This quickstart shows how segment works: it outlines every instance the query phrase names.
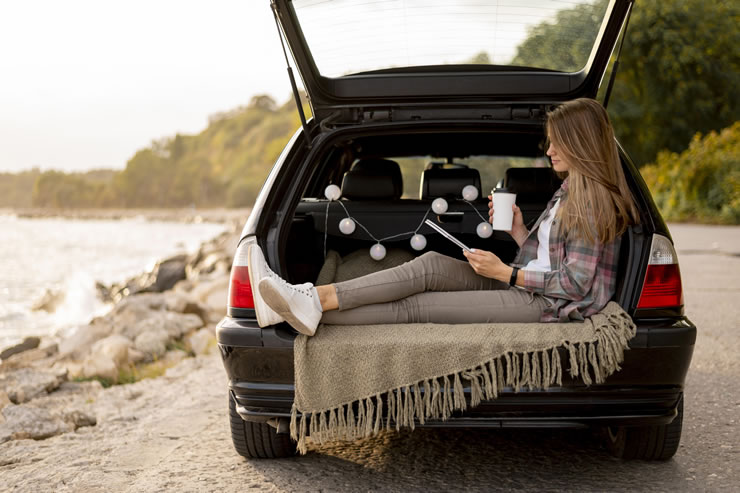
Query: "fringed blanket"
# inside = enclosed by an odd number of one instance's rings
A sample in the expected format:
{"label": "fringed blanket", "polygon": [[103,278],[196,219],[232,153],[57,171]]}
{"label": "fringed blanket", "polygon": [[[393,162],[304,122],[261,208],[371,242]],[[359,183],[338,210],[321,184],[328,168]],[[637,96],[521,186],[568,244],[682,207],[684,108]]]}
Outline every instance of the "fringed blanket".
{"label": "fringed blanket", "polygon": [[[351,326],[321,325],[314,337],[298,336],[295,341],[295,395],[290,429],[301,453],[305,453],[307,436],[317,443],[333,440],[352,440],[377,433],[382,429],[410,427],[432,420],[446,420],[455,410],[465,410],[467,406],[463,388],[470,387],[470,405],[474,407],[484,400],[495,399],[503,388],[541,390],[561,383],[563,363],[572,375],[587,384],[604,382],[605,378],[620,369],[624,351],[636,330],[631,318],[615,303],[610,302],[604,310],[583,322],[514,324],[406,324]],[[567,348],[568,362],[561,362],[558,347]]]}

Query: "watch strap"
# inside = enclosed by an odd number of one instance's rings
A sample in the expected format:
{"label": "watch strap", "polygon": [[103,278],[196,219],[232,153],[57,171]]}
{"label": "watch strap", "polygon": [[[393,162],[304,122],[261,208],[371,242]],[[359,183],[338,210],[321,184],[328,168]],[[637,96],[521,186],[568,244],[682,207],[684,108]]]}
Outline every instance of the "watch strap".
{"label": "watch strap", "polygon": [[509,285],[512,287],[516,285],[516,284],[518,273],[520,269],[517,267],[513,267],[511,277],[509,281]]}

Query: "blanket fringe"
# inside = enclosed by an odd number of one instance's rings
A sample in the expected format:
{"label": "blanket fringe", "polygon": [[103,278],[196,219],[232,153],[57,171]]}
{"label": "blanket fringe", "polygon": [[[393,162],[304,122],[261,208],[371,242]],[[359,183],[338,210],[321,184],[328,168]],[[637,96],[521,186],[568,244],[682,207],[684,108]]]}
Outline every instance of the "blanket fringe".
{"label": "blanket fringe", "polygon": [[[414,429],[417,423],[422,425],[428,420],[447,420],[455,411],[463,411],[468,407],[464,387],[469,388],[471,408],[484,401],[495,399],[504,387],[509,386],[517,393],[523,386],[530,390],[546,389],[552,385],[562,386],[562,366],[558,346],[531,352],[507,352],[480,365],[450,374],[415,382],[326,410],[300,413],[294,403],[291,411],[290,434],[302,455],[307,451],[307,436],[319,445],[332,440],[352,440],[376,435],[383,429],[388,430],[406,428]],[[635,334],[636,328],[629,316],[623,313],[608,316],[608,323],[596,329],[596,341],[573,343],[565,340],[561,346],[568,354],[570,378],[580,378],[584,384],[603,383],[608,376],[620,370],[629,341]]]}

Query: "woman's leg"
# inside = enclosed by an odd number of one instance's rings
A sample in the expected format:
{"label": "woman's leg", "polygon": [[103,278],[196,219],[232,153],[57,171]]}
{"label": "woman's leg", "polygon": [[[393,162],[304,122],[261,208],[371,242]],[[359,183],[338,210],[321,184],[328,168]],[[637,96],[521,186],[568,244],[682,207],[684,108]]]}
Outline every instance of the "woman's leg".
{"label": "woman's leg", "polygon": [[480,291],[432,292],[419,293],[396,301],[367,305],[340,311],[328,311],[323,313],[321,323],[340,325],[389,324],[398,323],[446,323],[450,324],[512,322],[517,323],[538,322],[544,310],[549,304],[543,297],[520,289],[513,288],[502,290]]}
{"label": "woman's leg", "polygon": [[476,274],[468,262],[459,260],[434,252],[428,252],[412,260],[396,267],[371,274],[347,281],[333,284],[334,294],[329,287],[317,286],[323,309],[327,311],[337,308],[341,311],[372,304],[385,303],[403,299],[413,295],[430,291],[435,292],[493,290],[508,290],[508,284]]}

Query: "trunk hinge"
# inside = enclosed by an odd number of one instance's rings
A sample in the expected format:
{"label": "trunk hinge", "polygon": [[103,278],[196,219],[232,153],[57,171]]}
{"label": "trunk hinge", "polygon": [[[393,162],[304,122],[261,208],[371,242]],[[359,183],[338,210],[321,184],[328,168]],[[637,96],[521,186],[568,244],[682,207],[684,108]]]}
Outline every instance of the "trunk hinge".
{"label": "trunk hinge", "polygon": [[634,4],[630,4],[625,20],[621,38],[617,52],[615,61],[613,65],[608,84],[604,98],[603,105],[606,108],[608,104],[615,79],[616,74],[618,71],[621,52],[625,39],[626,39],[628,26],[632,10]]}
{"label": "trunk hinge", "polygon": [[271,1],[271,8],[273,12],[279,37],[286,62],[289,79],[297,107],[308,149],[312,149],[311,141],[305,116],[303,109],[299,92],[296,83],[285,45],[283,34],[280,25],[278,17],[278,12],[274,1]]}

